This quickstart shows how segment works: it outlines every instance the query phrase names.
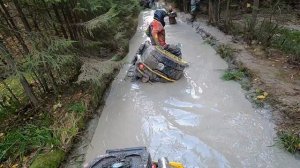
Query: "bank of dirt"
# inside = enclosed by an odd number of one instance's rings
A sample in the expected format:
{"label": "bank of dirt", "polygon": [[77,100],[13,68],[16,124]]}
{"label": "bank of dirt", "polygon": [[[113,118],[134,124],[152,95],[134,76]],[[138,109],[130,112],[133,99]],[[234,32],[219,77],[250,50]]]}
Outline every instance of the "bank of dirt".
{"label": "bank of dirt", "polygon": [[[81,166],[81,163],[78,157],[80,157],[80,150],[85,147],[77,144],[86,142],[88,138],[89,134],[94,135],[89,131],[94,130],[90,127],[97,124],[86,124],[94,122],[93,118],[97,118],[101,111],[99,107],[103,104],[105,92],[109,87],[112,80],[113,80],[119,69],[121,64],[122,63],[108,60],[105,61],[101,59],[81,57],[81,59],[83,64],[81,68],[81,73],[78,77],[78,81],[70,86],[65,88],[64,92],[57,101],[49,99],[49,102],[45,110],[48,110],[51,117],[51,124],[50,129],[54,131],[54,136],[58,138],[59,142],[58,144],[48,150],[43,150],[38,154],[32,158],[32,163],[30,164],[30,168],[36,168],[47,167],[51,168],[62,167],[68,167]],[[65,160],[64,164],[60,164]]]}
{"label": "bank of dirt", "polygon": [[[207,25],[205,20],[200,19],[196,22],[190,23],[197,33],[198,33],[218,50],[218,47],[226,45],[233,49],[235,52],[232,58],[228,59],[229,68],[246,69],[250,77],[250,86],[249,97],[253,103],[266,103],[271,105],[273,117],[277,125],[277,129],[278,133],[291,133],[296,136],[300,136],[300,70],[299,66],[289,64],[288,61],[289,56],[275,49],[265,49],[259,45],[252,45],[250,46],[241,40],[236,40],[236,38],[225,34],[215,27]],[[260,93],[256,92],[266,92],[267,96],[259,100]],[[190,16],[182,13],[183,21]],[[298,144],[298,151],[300,148],[300,144]]]}
{"label": "bank of dirt", "polygon": [[98,119],[101,114],[102,107],[105,101],[105,93],[109,88],[110,84],[119,70],[122,64],[121,61],[119,62],[108,60],[104,61],[100,59],[92,58],[88,58],[84,57],[86,58],[81,58],[83,62],[83,66],[81,68],[81,74],[79,75],[77,83],[86,84],[90,86],[91,92],[89,92],[93,98],[89,104],[90,112],[91,113],[87,114],[80,131],[76,137],[74,137],[74,141],[72,147],[68,151],[66,158],[62,165],[60,167],[66,168],[68,167],[72,168],[73,167],[82,167],[82,163],[84,162],[84,154],[92,136],[93,136],[96,125],[97,125]]}

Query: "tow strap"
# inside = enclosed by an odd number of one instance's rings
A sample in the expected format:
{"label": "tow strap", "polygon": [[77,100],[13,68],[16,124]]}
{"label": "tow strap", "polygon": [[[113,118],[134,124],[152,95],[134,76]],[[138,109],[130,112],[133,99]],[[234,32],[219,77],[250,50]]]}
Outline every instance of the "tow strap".
{"label": "tow strap", "polygon": [[167,76],[164,75],[160,73],[153,70],[145,64],[144,63],[140,63],[142,64],[150,71],[155,74],[164,79],[170,82],[174,82],[176,81],[172,79],[167,77]]}

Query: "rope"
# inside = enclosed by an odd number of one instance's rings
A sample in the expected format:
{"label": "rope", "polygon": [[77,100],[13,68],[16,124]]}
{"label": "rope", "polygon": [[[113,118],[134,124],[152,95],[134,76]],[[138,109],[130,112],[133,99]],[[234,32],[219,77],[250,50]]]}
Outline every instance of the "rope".
{"label": "rope", "polygon": [[177,57],[169,52],[167,52],[167,51],[162,49],[161,47],[157,46],[155,46],[156,49],[168,57],[172,59],[176,62],[180,64],[186,64],[187,66],[188,62],[187,62],[182,59],[178,57]]}
{"label": "rope", "polygon": [[142,63],[148,70],[162,78],[170,82],[175,82],[175,80],[169,78],[160,73],[157,72],[153,70],[145,64],[143,63]]}

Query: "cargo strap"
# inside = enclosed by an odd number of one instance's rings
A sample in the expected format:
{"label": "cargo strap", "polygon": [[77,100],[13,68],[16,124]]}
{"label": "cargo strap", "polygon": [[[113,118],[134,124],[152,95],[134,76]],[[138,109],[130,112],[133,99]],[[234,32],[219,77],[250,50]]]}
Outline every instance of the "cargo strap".
{"label": "cargo strap", "polygon": [[185,66],[189,65],[187,64],[189,63],[184,60],[165,50],[163,49],[159,46],[155,46],[156,49],[161,52],[165,55],[170,58],[176,62],[180,64],[183,64]]}
{"label": "cargo strap", "polygon": [[145,64],[143,63],[142,63],[148,70],[162,78],[170,82],[174,82],[176,81],[172,79],[167,77],[164,75],[160,73],[153,70]]}

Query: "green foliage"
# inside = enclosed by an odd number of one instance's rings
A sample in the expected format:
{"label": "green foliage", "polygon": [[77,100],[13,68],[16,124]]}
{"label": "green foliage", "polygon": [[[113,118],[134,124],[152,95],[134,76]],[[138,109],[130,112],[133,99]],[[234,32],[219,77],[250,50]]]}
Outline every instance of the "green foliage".
{"label": "green foliage", "polygon": [[51,68],[51,69],[55,76],[58,84],[65,84],[69,82],[70,78],[79,73],[80,65],[79,57],[75,53],[73,45],[77,42],[69,40],[60,38],[52,37],[54,38],[46,38],[37,39],[34,47],[35,47],[31,54],[27,57],[23,67],[29,72],[33,72],[37,69],[46,69]]}
{"label": "green foliage", "polygon": [[78,102],[70,104],[68,109],[69,111],[77,113],[82,114],[87,111],[87,109],[83,102]]}
{"label": "green foliage", "polygon": [[273,47],[278,49],[286,53],[291,55],[289,59],[291,61],[290,62],[299,64],[300,62],[300,31],[287,29],[285,28],[279,27],[278,24],[273,22],[264,20],[255,31],[255,39],[256,39],[263,45],[267,47]]}
{"label": "green foliage", "polygon": [[300,137],[294,134],[285,132],[281,132],[283,133],[279,133],[279,137],[278,137],[279,139],[277,140],[277,144],[286,149],[288,152],[295,153],[298,151],[300,151]]}
{"label": "green foliage", "polygon": [[58,168],[60,164],[63,160],[65,156],[65,152],[57,149],[45,154],[43,154],[41,155],[36,158],[31,165],[30,168]]}
{"label": "green foliage", "polygon": [[[92,41],[90,47],[94,51],[99,52],[102,47],[112,55],[118,54],[121,58],[128,49],[128,43],[130,36],[135,29],[137,18],[140,8],[137,0],[80,0],[76,1],[72,0],[47,0],[43,1],[33,0],[18,1],[31,28],[30,32],[24,30],[25,24],[17,17],[13,16],[19,30],[14,30],[11,32],[21,32],[22,39],[24,43],[17,41],[14,33],[4,32],[1,25],[1,33],[9,36],[11,44],[7,44],[10,54],[16,63],[17,69],[12,69],[0,57],[0,71],[1,75],[7,72],[9,67],[15,73],[4,76],[11,76],[4,81],[10,86],[16,96],[20,99],[21,103],[17,106],[12,97],[4,87],[0,84],[0,101],[4,101],[0,106],[0,123],[2,118],[5,119],[28,103],[28,99],[25,95],[18,78],[19,74],[25,75],[31,86],[35,94],[41,93],[39,99],[44,99],[44,90],[50,89],[50,94],[55,85],[58,85],[58,91],[60,85],[69,84],[71,80],[78,75],[81,63],[77,53],[83,53],[81,49],[85,45],[84,41]],[[80,102],[71,103],[66,111],[70,111],[56,123],[52,121],[54,116],[42,116],[42,115],[30,117],[30,120],[26,120],[26,116],[17,118],[19,124],[8,126],[4,135],[0,137],[0,161],[10,160],[18,162],[22,157],[37,151],[43,150],[48,151],[54,147],[68,149],[79,130],[83,125],[84,119],[84,115],[87,109],[84,103]],[[38,157],[31,167],[58,167],[64,156],[64,152],[56,150],[45,155]],[[113,78],[114,69],[112,69],[110,74],[104,76],[98,82],[97,87],[93,87],[93,95],[95,107],[98,105],[108,85]],[[30,53],[22,56],[13,50],[20,52],[27,50],[20,46],[26,44]],[[11,13],[18,13],[13,3],[6,3]],[[34,81],[30,78],[31,74],[35,74],[39,78],[38,82]],[[19,120],[25,119],[27,122],[20,126]],[[44,117],[40,122],[38,117]],[[63,36],[68,36],[68,39],[64,39]],[[79,41],[68,40],[72,38]],[[39,88],[41,82],[43,87]],[[50,130],[48,125],[52,125]],[[12,35],[15,39],[11,40]]]}
{"label": "green foliage", "polygon": [[279,30],[279,25],[270,21],[265,19],[258,27],[258,28],[255,29],[255,33],[254,38],[258,40],[261,44],[267,47],[271,45],[272,40],[275,34],[277,34]]}
{"label": "green foliage", "polygon": [[284,29],[280,29],[278,33],[273,37],[272,42],[272,46],[283,51],[288,54],[291,54],[290,61],[296,63],[296,61],[299,65],[300,61],[300,31],[294,30]]}
{"label": "green foliage", "polygon": [[77,4],[75,8],[74,7],[74,11],[79,12],[77,13],[83,14],[87,16],[91,16],[93,17],[101,15],[105,13],[110,9],[111,5],[111,0],[90,0],[88,1],[84,0],[80,0]]}
{"label": "green foliage", "polygon": [[221,54],[219,55],[223,58],[232,58],[232,57],[234,54],[235,50],[231,47],[228,45],[220,45],[217,50],[218,54]]}
{"label": "green foliage", "polygon": [[244,71],[240,70],[230,70],[226,71],[222,77],[222,79],[227,81],[232,80],[242,80],[242,78],[244,78],[246,76]]}
{"label": "green foliage", "polygon": [[139,12],[140,8],[137,0],[122,1],[118,0],[112,0],[110,9],[106,13],[99,16],[87,22],[86,22],[84,26],[89,35],[89,39],[96,41],[101,41],[100,47],[106,48],[116,52],[111,54],[125,54],[126,51],[128,51],[128,43],[129,39],[135,30],[135,26],[137,22],[136,17]]}
{"label": "green foliage", "polygon": [[34,125],[27,125],[21,128],[18,128],[7,133],[7,135],[4,135],[4,138],[0,140],[0,152],[1,150],[0,156],[0,160],[7,159],[8,157],[16,159],[16,158],[21,157],[22,157],[29,152],[42,148],[46,148],[46,147],[50,148],[53,146],[58,145],[59,142],[57,138],[53,136],[52,132],[49,128],[36,126]]}
{"label": "green foliage", "polygon": [[95,37],[98,39],[106,39],[110,38],[115,34],[117,30],[116,27],[117,29],[116,23],[117,25],[117,19],[119,19],[115,17],[119,14],[119,11],[117,11],[116,6],[112,6],[108,12],[93,19],[87,22],[85,26],[91,37]]}
{"label": "green foliage", "polygon": [[[19,110],[26,101],[27,103],[27,98],[24,93],[23,90],[22,86],[17,76],[11,76],[3,81],[7,84],[17,97],[20,100],[21,104],[20,104],[14,99],[10,93],[4,86],[1,82],[0,85],[0,104],[1,102],[0,111],[0,122],[4,119],[11,114],[13,114]],[[29,79],[29,83],[30,82],[33,80],[31,78],[27,78]]]}
{"label": "green foliage", "polygon": [[247,41],[251,41],[253,38],[254,34],[254,30],[256,26],[257,25],[253,25],[252,18],[250,17],[245,17],[243,21],[243,36]]}
{"label": "green foliage", "polygon": [[204,42],[204,43],[208,44],[212,46],[215,46],[217,42],[217,40],[213,37],[208,37],[210,38],[206,38]]}

